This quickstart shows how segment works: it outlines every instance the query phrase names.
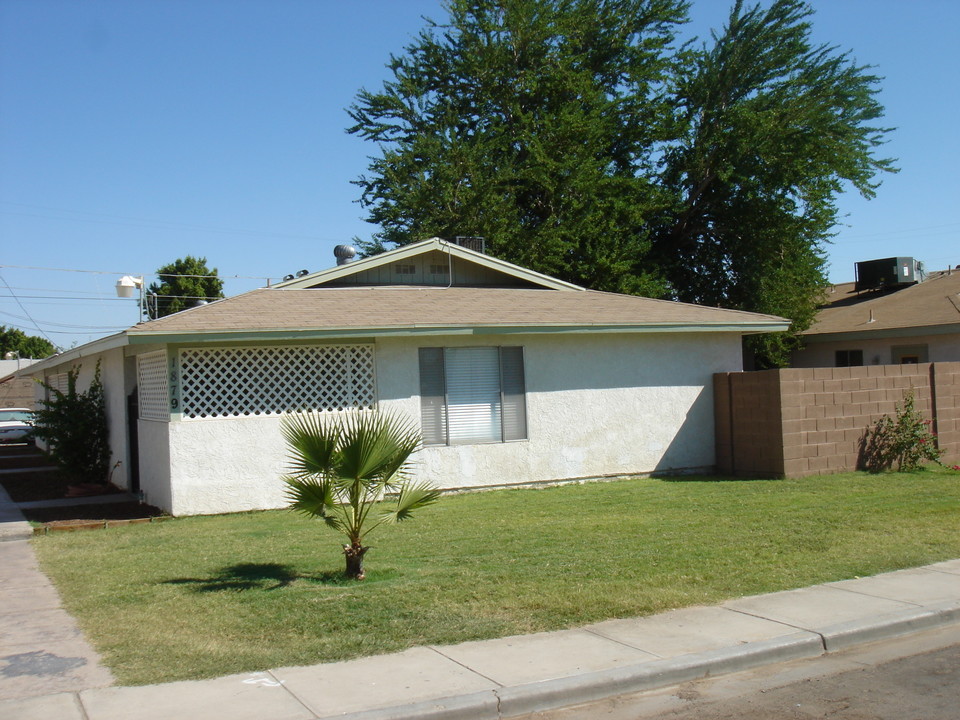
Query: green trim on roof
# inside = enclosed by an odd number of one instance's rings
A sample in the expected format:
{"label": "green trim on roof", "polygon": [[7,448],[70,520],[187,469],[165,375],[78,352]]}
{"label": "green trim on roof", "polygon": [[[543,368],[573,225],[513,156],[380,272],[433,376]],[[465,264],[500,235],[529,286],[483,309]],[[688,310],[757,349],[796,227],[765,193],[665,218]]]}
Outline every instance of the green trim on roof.
{"label": "green trim on roof", "polygon": [[129,336],[130,344],[206,342],[311,340],[340,338],[367,339],[384,337],[450,336],[536,334],[646,333],[707,332],[730,332],[748,334],[786,331],[790,324],[783,322],[761,321],[750,323],[662,323],[613,325],[521,325],[451,326],[418,325],[403,327],[367,328],[328,328],[324,329],[194,332],[151,333],[142,331]]}

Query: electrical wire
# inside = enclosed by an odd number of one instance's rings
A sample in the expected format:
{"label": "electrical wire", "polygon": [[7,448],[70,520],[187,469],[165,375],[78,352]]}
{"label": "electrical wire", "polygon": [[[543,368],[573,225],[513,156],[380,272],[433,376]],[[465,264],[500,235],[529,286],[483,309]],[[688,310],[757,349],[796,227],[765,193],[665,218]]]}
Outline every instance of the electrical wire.
{"label": "electrical wire", "polygon": [[40,327],[38,323],[33,318],[10,288],[10,287],[5,278],[0,273],[0,279],[10,292],[23,312],[28,317],[30,322],[35,326],[37,330],[46,340],[52,344],[55,344]]}

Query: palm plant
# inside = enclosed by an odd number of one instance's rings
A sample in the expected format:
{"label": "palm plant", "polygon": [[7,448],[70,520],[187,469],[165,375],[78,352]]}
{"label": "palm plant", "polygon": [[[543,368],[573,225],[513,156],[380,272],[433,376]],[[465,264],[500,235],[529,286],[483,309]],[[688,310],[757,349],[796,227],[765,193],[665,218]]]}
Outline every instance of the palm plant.
{"label": "palm plant", "polygon": [[[427,483],[414,483],[409,480],[410,458],[421,442],[420,432],[411,422],[392,414],[375,412],[350,412],[332,417],[300,413],[285,416],[281,422],[282,433],[288,445],[290,472],[284,479],[291,509],[322,520],[329,526],[343,533],[348,541],[343,547],[348,578],[364,579],[363,557],[369,548],[363,545],[364,537],[383,524],[407,520],[413,512],[438,500],[441,492]],[[385,502],[388,495],[396,494],[395,504]]]}

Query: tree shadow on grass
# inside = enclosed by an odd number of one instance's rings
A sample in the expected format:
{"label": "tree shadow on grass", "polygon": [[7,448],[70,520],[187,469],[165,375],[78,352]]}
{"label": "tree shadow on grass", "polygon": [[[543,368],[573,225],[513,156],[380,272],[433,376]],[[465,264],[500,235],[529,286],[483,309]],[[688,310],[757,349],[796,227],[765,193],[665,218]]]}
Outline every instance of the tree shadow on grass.
{"label": "tree shadow on grass", "polygon": [[162,581],[163,584],[180,585],[192,585],[195,592],[209,592],[255,590],[275,590],[287,587],[298,580],[327,585],[343,585],[355,582],[346,577],[343,572],[330,571],[308,574],[298,572],[289,565],[274,563],[241,563],[222,567],[216,575],[204,578],[178,578]]}

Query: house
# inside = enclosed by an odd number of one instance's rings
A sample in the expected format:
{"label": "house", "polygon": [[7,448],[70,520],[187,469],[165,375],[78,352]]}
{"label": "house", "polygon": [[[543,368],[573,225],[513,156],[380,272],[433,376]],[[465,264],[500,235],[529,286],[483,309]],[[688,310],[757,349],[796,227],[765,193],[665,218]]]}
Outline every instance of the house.
{"label": "house", "polygon": [[829,290],[826,304],[818,313],[812,326],[803,333],[805,347],[793,354],[791,367],[806,368],[960,361],[960,268],[952,270],[930,273],[920,282],[899,283],[864,286],[863,280],[833,286]]}
{"label": "house", "polygon": [[10,360],[4,359],[0,361],[0,407],[16,407],[34,409],[34,402],[35,395],[33,379],[26,373],[26,368],[39,361],[32,358],[17,358]]}
{"label": "house", "polygon": [[175,515],[216,513],[285,506],[282,479],[287,455],[278,426],[283,413],[387,409],[419,420],[425,443],[414,457],[419,478],[446,488],[475,488],[655,472],[710,471],[714,465],[713,373],[740,369],[743,334],[786,330],[787,322],[777,317],[587,290],[439,239],[432,239],[141,324],[39,363],[30,370],[51,383],[61,383],[70,367],[81,364],[79,387],[88,384],[98,362],[102,368],[114,461],[122,462],[114,478]]}

